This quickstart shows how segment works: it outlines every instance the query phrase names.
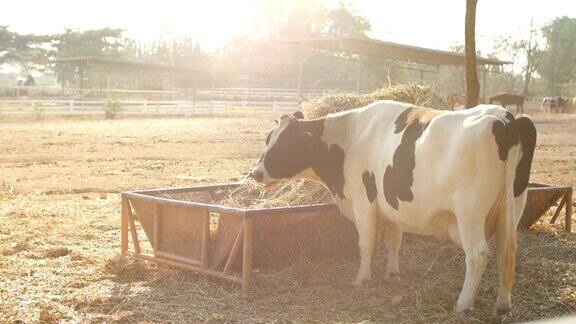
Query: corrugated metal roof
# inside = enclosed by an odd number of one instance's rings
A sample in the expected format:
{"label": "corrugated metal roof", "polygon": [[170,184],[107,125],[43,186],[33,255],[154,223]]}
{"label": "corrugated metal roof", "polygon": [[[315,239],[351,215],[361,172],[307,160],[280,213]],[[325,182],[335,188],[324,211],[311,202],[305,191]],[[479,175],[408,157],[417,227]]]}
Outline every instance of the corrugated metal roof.
{"label": "corrugated metal roof", "polygon": [[[456,53],[413,46],[382,41],[368,38],[364,39],[356,38],[318,38],[316,39],[309,39],[293,40],[286,42],[290,45],[329,50],[344,51],[355,54],[360,54],[383,57],[391,59],[424,64],[435,65],[465,65],[464,55]],[[479,65],[498,65],[511,64],[511,62],[501,61],[496,59],[476,57]]]}

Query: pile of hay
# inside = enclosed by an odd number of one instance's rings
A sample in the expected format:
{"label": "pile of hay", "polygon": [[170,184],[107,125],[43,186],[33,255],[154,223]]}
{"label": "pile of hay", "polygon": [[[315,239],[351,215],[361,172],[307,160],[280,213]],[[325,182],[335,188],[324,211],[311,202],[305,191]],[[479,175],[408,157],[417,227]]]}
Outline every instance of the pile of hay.
{"label": "pile of hay", "polygon": [[400,84],[384,87],[368,94],[332,94],[310,102],[304,103],[302,107],[304,114],[307,119],[321,118],[329,114],[348,110],[365,106],[375,101],[382,100],[392,100],[409,103],[419,106],[427,107],[437,109],[446,109],[445,100],[434,92],[434,88],[430,85],[421,85],[410,83],[408,84]]}

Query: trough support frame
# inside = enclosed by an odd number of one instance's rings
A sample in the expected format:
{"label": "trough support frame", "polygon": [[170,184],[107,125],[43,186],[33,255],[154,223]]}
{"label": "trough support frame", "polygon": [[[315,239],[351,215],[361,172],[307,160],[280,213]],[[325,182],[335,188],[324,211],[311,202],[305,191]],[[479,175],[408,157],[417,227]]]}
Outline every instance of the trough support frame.
{"label": "trough support frame", "polygon": [[[242,285],[242,291],[247,292],[251,286],[252,274],[254,245],[258,246],[261,239],[254,242],[254,221],[259,217],[290,209],[291,212],[299,208],[306,211],[336,209],[335,205],[322,205],[282,208],[254,210],[245,210],[229,207],[204,203],[190,202],[155,196],[159,193],[180,193],[194,191],[208,191],[234,187],[239,184],[228,184],[224,185],[184,187],[178,188],[144,190],[121,193],[121,255],[126,256],[129,252],[129,236],[132,236],[133,250],[133,257],[203,274],[215,278]],[[160,241],[162,220],[167,209],[162,206],[174,206],[192,208],[202,211],[190,217],[202,217],[201,227],[197,234],[201,237],[201,255],[199,260],[159,250],[161,246]],[[210,252],[213,244],[210,229],[210,213],[222,213],[233,214],[242,220],[225,264],[222,270],[210,268]],[[140,247],[131,201],[141,201],[152,202],[154,228],[153,226],[154,240],[152,245],[153,255],[143,254]],[[563,194],[562,199],[551,222],[555,222],[561,211],[565,209],[565,230],[570,233],[572,228],[573,202],[572,187],[553,187],[543,184],[531,184],[539,190],[562,190]],[[242,268],[240,272],[231,273],[232,269],[240,255],[242,250]],[[266,232],[268,227],[259,222],[258,233]],[[377,234],[377,250],[380,246],[380,229]],[[383,225],[379,224],[379,228]]]}
{"label": "trough support frame", "polygon": [[[222,271],[209,268],[209,255],[212,243],[210,235],[210,209],[203,209],[202,218],[202,230],[199,234],[202,238],[202,250],[201,260],[197,261],[186,257],[158,250],[160,234],[160,228],[162,213],[162,202],[156,200],[153,204],[154,236],[154,241],[152,245],[153,255],[149,255],[142,253],[139,239],[132,209],[129,198],[131,193],[123,193],[121,199],[122,203],[121,208],[121,256],[125,257],[129,252],[129,236],[132,237],[133,252],[130,253],[136,258],[147,261],[151,261],[189,271],[200,273],[215,278],[242,285],[242,291],[247,292],[249,288],[252,275],[253,227],[253,219],[249,217],[244,213],[238,216],[243,218],[243,222],[237,235],[232,250],[225,267]],[[243,245],[242,262],[242,273],[238,274],[234,274],[230,273],[233,263],[236,259],[240,250],[240,245]]]}
{"label": "trough support frame", "polygon": [[243,249],[242,272],[242,288],[243,292],[247,292],[250,284],[252,272],[252,263],[253,241],[253,219],[245,216],[242,228],[243,228]]}
{"label": "trough support frame", "polygon": [[553,216],[550,221],[550,224],[555,224],[558,217],[563,208],[565,211],[565,219],[564,230],[569,233],[571,233],[572,229],[573,202],[573,196],[572,198],[573,191],[572,187],[568,187],[564,193]]}
{"label": "trough support frame", "polygon": [[565,227],[565,231],[571,233],[572,229],[572,224],[573,204],[573,198],[572,193],[573,195],[573,189],[570,187],[566,194],[566,207],[565,212],[566,210]]}

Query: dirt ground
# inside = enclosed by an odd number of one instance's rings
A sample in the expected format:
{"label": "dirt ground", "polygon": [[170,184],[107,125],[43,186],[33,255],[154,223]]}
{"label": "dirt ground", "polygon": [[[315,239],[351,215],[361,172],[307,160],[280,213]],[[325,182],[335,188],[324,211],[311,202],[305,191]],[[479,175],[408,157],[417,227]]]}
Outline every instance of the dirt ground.
{"label": "dirt ground", "polygon": [[[259,270],[253,291],[244,297],[238,287],[208,281],[197,275],[119,257],[120,242],[119,219],[120,201],[118,193],[124,190],[234,181],[244,176],[257,161],[267,132],[274,124],[272,115],[255,117],[94,120],[0,121],[0,321],[47,322],[62,319],[81,321],[144,321],[283,322],[287,321],[340,322],[382,321],[419,322],[479,322],[491,320],[497,285],[497,275],[493,253],[482,282],[474,312],[457,316],[452,310],[464,278],[462,253],[449,243],[409,236],[404,240],[400,260],[402,283],[388,284],[382,280],[387,255],[377,256],[373,265],[374,279],[369,288],[355,289],[350,284],[359,260],[332,259],[315,261],[305,260],[282,270]],[[531,230],[520,233],[517,283],[513,295],[515,309],[509,320],[526,320],[576,313],[576,234],[563,234],[561,223],[555,226],[539,223]],[[534,115],[539,135],[531,181],[572,185],[576,178],[576,115]]]}

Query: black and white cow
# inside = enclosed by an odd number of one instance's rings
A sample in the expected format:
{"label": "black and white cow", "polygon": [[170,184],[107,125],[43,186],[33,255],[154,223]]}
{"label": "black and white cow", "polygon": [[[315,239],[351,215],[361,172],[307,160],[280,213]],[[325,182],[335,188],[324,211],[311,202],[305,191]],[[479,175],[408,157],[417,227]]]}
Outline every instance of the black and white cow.
{"label": "black and white cow", "polygon": [[399,275],[398,252],[403,232],[417,233],[449,238],[464,249],[466,256],[466,272],[464,284],[455,309],[460,312],[473,308],[474,298],[488,258],[487,240],[495,236],[500,275],[500,285],[496,306],[498,313],[511,308],[511,288],[515,272],[516,230],[525,204],[530,171],[536,138],[535,128],[531,120],[525,117],[517,119],[503,108],[495,105],[482,105],[469,110],[443,112],[392,101],[379,101],[364,107],[314,120],[303,120],[301,115],[284,115],[266,139],[266,149],[251,176],[258,182],[269,185],[295,178],[307,178],[324,184],[330,191],[341,212],[355,223],[359,236],[360,264],[354,284],[359,286],[371,278],[371,258],[374,246],[377,217],[381,217],[389,225],[385,241],[389,256],[386,272],[386,279],[397,280]]}

